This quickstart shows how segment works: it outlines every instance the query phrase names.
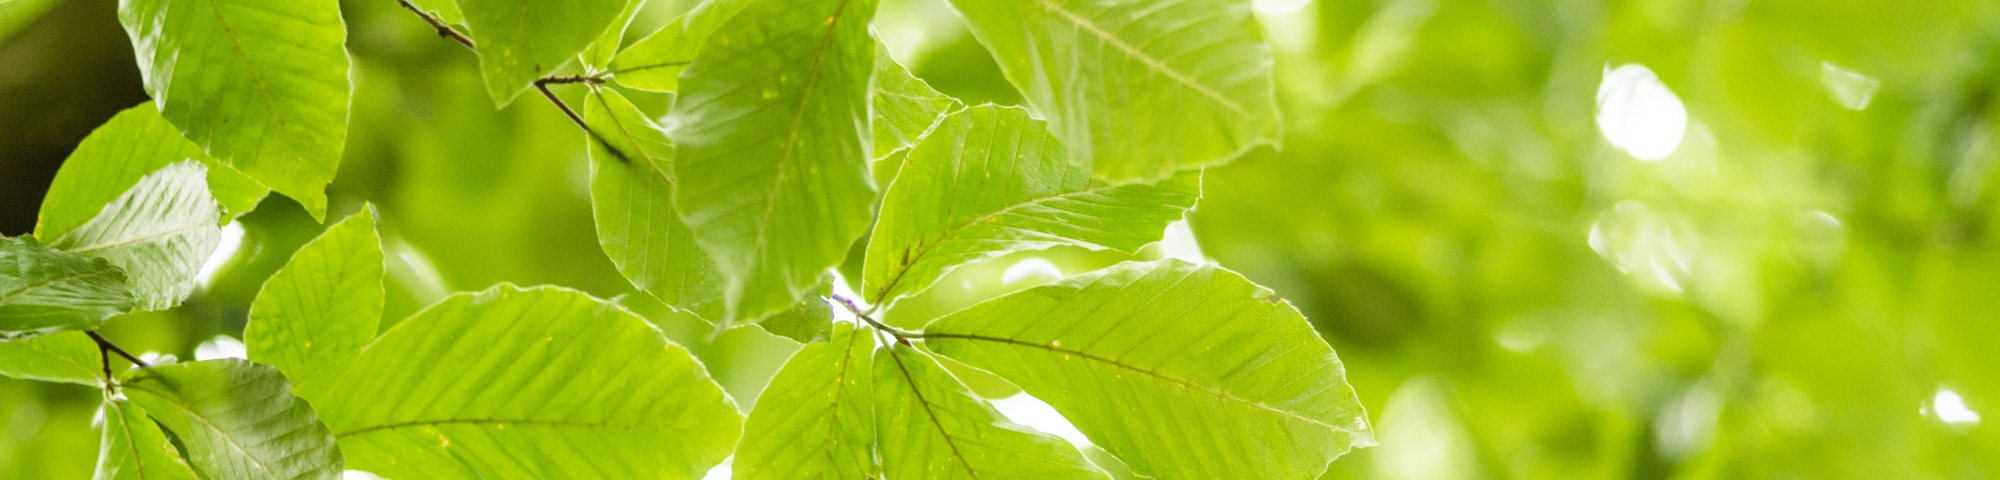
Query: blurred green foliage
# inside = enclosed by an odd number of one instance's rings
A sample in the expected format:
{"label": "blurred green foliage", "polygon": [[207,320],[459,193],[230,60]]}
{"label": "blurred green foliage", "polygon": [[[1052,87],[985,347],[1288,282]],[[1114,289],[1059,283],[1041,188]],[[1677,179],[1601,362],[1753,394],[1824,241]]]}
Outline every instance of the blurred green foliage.
{"label": "blurred green foliage", "polygon": [[[1205,254],[1296,303],[1339,353],[1378,430],[1381,444],[1338,460],[1327,478],[1995,478],[2000,469],[2000,209],[2000,109],[2000,5],[1990,1],[1718,0],[1580,2],[1476,0],[1256,0],[1276,54],[1285,143],[1206,173],[1204,197],[1189,222],[1198,244],[1150,248],[1142,257]],[[632,291],[597,246],[588,203],[588,166],[582,134],[547,103],[532,97],[495,111],[478,74],[477,59],[388,0],[344,1],[354,73],[351,128],[328,219],[378,204],[391,275],[386,320],[400,319],[450,291],[482,289],[497,282],[565,285],[610,298]],[[115,26],[113,0],[7,0],[0,13],[0,201],[7,235],[25,233],[54,166],[89,129],[138,100],[128,41]],[[216,335],[237,335],[261,282],[322,227],[291,201],[275,196],[238,221],[242,245],[182,309],[114,318],[102,332],[130,349],[188,356]],[[95,390],[0,378],[0,478],[88,478],[96,454]],[[917,76],[970,103],[1021,103],[984,51],[940,0],[884,0],[876,32]],[[1642,162],[1609,143],[1596,124],[1598,87],[1608,66],[1646,65],[1686,108],[1688,133],[1671,156]],[[1062,249],[1014,255],[957,270],[925,294],[903,301],[889,322],[910,327],[992,296],[1127,259],[1123,254]],[[796,343],[746,328],[711,337],[711,327],[636,295],[624,300],[695,352],[745,410]],[[653,0],[635,16],[633,32],[650,32],[691,6],[689,1]],[[665,114],[664,94],[627,93],[649,115]],[[1016,390],[991,377],[973,387],[998,398]],[[1851,91],[1860,79],[1880,82],[1864,104]],[[575,106],[582,90],[558,91]]]}

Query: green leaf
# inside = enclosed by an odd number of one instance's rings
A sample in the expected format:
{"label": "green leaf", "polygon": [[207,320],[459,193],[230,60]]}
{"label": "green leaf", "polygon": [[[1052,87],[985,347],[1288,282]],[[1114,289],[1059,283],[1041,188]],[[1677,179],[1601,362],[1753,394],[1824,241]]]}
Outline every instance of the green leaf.
{"label": "green leaf", "polygon": [[935,90],[922,80],[915,78],[908,70],[891,58],[886,48],[878,44],[876,62],[876,75],[872,101],[874,110],[873,126],[874,156],[882,157],[915,144],[923,135],[944,113],[958,109],[961,105],[956,99]]}
{"label": "green leaf", "polygon": [[133,187],[105,206],[97,216],[51,242],[48,246],[89,257],[103,259],[125,271],[127,286],[140,310],[161,310],[173,307],[190,294],[195,284],[195,274],[220,242],[219,209],[205,182],[206,167],[195,161],[180,161],[145,175]]}
{"label": "green leaf", "polygon": [[332,226],[293,254],[292,258],[265,283],[250,308],[244,339],[249,360],[276,367],[295,383],[302,396],[316,400],[375,337],[386,299],[383,281],[385,263],[371,208],[365,206],[362,211]]}
{"label": "green leaf", "polygon": [[696,242],[674,207],[673,146],[662,131],[635,106],[612,89],[600,89],[586,98],[585,116],[593,137],[588,143],[592,163],[591,196],[599,243],[614,265],[634,286],[667,304],[713,321],[723,315],[723,283],[711,260]]}
{"label": "green leaf", "polygon": [[59,237],[94,217],[103,207],[135,184],[143,176],[175,162],[193,159],[208,167],[207,186],[225,210],[221,223],[254,209],[269,190],[232,168],[213,159],[197,145],[183,137],[176,127],[166,121],[152,104],[142,104],[119,113],[84,139],[63,163],[52,182],[40,208],[36,236],[43,238]]}
{"label": "green leaf", "polygon": [[103,433],[94,480],[195,480],[196,475],[168,442],[160,428],[144,411],[127,400],[105,401],[103,408]]}
{"label": "green leaf", "polygon": [[470,30],[466,34],[476,42],[488,92],[497,106],[505,106],[538,79],[552,74],[561,66],[581,53],[603,34],[621,12],[627,0],[526,1],[522,0],[456,0]]}
{"label": "green leaf", "polygon": [[145,84],[163,117],[216,159],[302,204],[316,219],[323,218],[326,206],[324,189],[336,172],[346,139],[350,83],[343,21],[336,0],[123,0],[119,18],[132,39]]}
{"label": "green leaf", "polygon": [[874,49],[866,27],[875,7],[875,0],[772,1],[753,3],[718,29],[683,76],[683,87],[666,123],[680,126],[670,132],[678,148],[676,201],[682,216],[725,279],[726,319],[754,319],[789,307],[816,283],[820,274],[841,261],[852,242],[868,229],[874,192],[869,166],[868,96]]}
{"label": "green leaf", "polygon": [[869,330],[856,331],[850,322],[837,326],[829,342],[808,344],[784,364],[758,399],[745,424],[742,442],[737,446],[732,477],[741,480],[813,478],[864,479],[876,472],[873,456],[874,422],[871,404],[870,357],[876,344]]}
{"label": "green leaf", "polygon": [[896,345],[875,356],[874,398],[878,445],[885,478],[968,479],[995,478],[1046,479],[1109,479],[1089,464],[1077,449],[1062,439],[1011,422],[965,387],[927,355],[910,346]]}
{"label": "green leaf", "polygon": [[655,91],[674,91],[678,89],[680,75],[694,60],[705,40],[727,20],[756,0],[708,0],[653,34],[635,43],[617,55],[610,64],[613,80],[622,85],[637,89]]}
{"label": "green leaf", "polygon": [[603,71],[617,54],[623,38],[636,12],[644,6],[646,0],[626,0],[624,7],[582,54],[582,60],[590,71]]}
{"label": "green leaf", "polygon": [[121,375],[122,392],[178,438],[186,450],[188,462],[203,478],[273,480],[310,479],[338,480],[343,472],[341,449],[307,403],[289,393],[290,383],[274,368],[233,358],[141,368]]}
{"label": "green leaf", "polygon": [[1200,172],[1185,172],[1155,185],[1135,184],[1114,187],[1092,179],[1084,169],[1065,160],[1060,143],[1023,109],[985,105],[950,114],[910,153],[888,190],[869,247],[864,275],[865,293],[875,304],[922,292],[953,267],[1018,251],[1073,245],[1130,252],[1160,239],[1169,223],[1180,219],[1199,197]]}
{"label": "green leaf", "polygon": [[694,359],[637,316],[579,292],[552,287],[521,289],[504,284],[480,293],[454,295],[393,327],[363,352],[320,406],[355,468],[398,479],[697,478],[728,455],[740,431],[742,416]]}
{"label": "green leaf", "polygon": [[32,237],[0,238],[0,339],[22,338],[68,330],[92,330],[110,317],[130,310],[135,302],[127,288],[125,272],[103,259],[95,259],[45,246]]}
{"label": "green leaf", "polygon": [[825,278],[824,283],[789,309],[777,313],[758,320],[756,324],[767,332],[803,343],[810,343],[826,340],[833,326],[833,313],[832,306],[827,299],[833,295],[831,290],[833,279],[830,275]]}
{"label": "green leaf", "polygon": [[103,360],[95,342],[81,331],[70,331],[24,339],[0,340],[0,374],[17,379],[70,383],[99,387],[103,382]]}
{"label": "green leaf", "polygon": [[1278,142],[1279,123],[1272,84],[1272,58],[1247,0],[952,0],[980,41],[993,53],[1006,77],[1067,145],[1070,159],[1093,167],[1094,176],[1117,183],[1163,179],[1176,171],[1226,163],[1258,144]]}
{"label": "green leaf", "polygon": [[936,352],[1002,376],[1053,406],[1096,444],[1125,460],[1136,473],[1162,478],[1316,479],[1334,458],[1372,439],[1363,408],[1346,381],[1340,361],[1290,304],[1265,298],[1271,293],[1232,272],[1215,267],[1165,260],[1124,264],[998,298],[939,319],[925,329],[924,343]]}

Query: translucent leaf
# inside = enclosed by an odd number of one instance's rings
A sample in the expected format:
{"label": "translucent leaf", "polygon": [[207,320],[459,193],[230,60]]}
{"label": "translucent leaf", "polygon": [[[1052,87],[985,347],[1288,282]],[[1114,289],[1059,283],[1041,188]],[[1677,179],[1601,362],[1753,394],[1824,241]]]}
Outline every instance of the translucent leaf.
{"label": "translucent leaf", "polygon": [[627,87],[653,91],[674,91],[678,89],[680,75],[694,60],[704,41],[726,20],[731,18],[754,0],[708,0],[653,34],[635,43],[617,55],[610,63],[614,81]]}
{"label": "translucent leaf", "polygon": [[909,346],[895,345],[876,356],[874,368],[874,395],[878,448],[886,478],[967,479],[996,478],[1045,479],[1109,479],[1089,464],[1077,449],[1060,438],[1013,423],[980,399],[928,356]]}
{"label": "translucent leaf", "polygon": [[668,343],[662,334],[631,313],[575,291],[551,287],[524,289],[504,284],[480,293],[453,295],[393,327],[361,354],[320,406],[355,468],[398,479],[693,479],[728,456],[740,431],[742,416],[686,350]]}
{"label": "translucent leaf", "polygon": [[201,162],[208,168],[207,187],[225,210],[221,223],[254,209],[269,190],[229,166],[214,160],[197,145],[183,137],[176,127],[166,121],[152,104],[143,104],[123,111],[93,131],[63,163],[52,182],[40,208],[36,234],[39,238],[56,238],[91,219],[107,204],[131,187],[143,176],[173,163],[191,159]]}
{"label": "translucent leaf", "polygon": [[618,52],[625,34],[636,12],[644,6],[646,0],[626,0],[623,9],[607,26],[581,55],[583,61],[590,71],[603,71]]}
{"label": "translucent leaf", "polygon": [[876,77],[872,95],[874,114],[873,122],[874,156],[881,157],[915,144],[932,125],[936,124],[942,114],[959,108],[960,104],[956,99],[935,90],[922,80],[915,78],[910,72],[891,57],[886,48],[877,47]]}
{"label": "translucent leaf", "polygon": [[505,106],[538,79],[552,74],[561,66],[590,46],[620,14],[627,0],[520,1],[516,0],[456,0],[470,30],[466,34],[477,44],[481,68],[489,94],[498,106]]}
{"label": "translucent leaf", "polygon": [[103,259],[95,259],[45,246],[34,238],[24,237],[0,238],[0,339],[22,338],[68,330],[92,330],[110,317],[131,310],[135,301],[127,288],[125,272]]}
{"label": "translucent leaf", "polygon": [[24,339],[0,340],[0,375],[19,379],[81,384],[95,387],[102,384],[102,358],[95,342],[81,331],[70,331]]}
{"label": "translucent leaf", "polygon": [[94,480],[195,480],[196,475],[168,442],[160,428],[143,410],[126,400],[104,402],[102,436]]}
{"label": "translucent leaf", "polygon": [[290,383],[274,368],[231,358],[139,368],[122,375],[122,392],[178,438],[186,450],[188,463],[205,478],[269,480],[291,480],[295,479],[338,480],[344,468],[340,448],[308,404],[289,393]]}
{"label": "translucent leaf", "polygon": [[1199,197],[1200,172],[1185,172],[1155,185],[1133,184],[1115,187],[1091,179],[1087,171],[1065,160],[1060,143],[1023,109],[985,105],[950,114],[910,153],[887,192],[868,250],[864,279],[866,296],[877,304],[923,291],[956,265],[998,257],[1009,252],[1072,245],[1131,252],[1162,237],[1168,223],[1179,220]]}
{"label": "translucent leaf", "polygon": [[1175,171],[1226,163],[1256,145],[1278,142],[1279,122],[1272,86],[1272,58],[1247,0],[952,0],[980,41],[993,53],[1006,77],[1067,146],[1072,160],[1091,166],[1096,177],[1119,183],[1167,178]]}
{"label": "translucent leaf", "polygon": [[321,398],[320,393],[341,374],[366,345],[375,338],[384,305],[384,257],[370,207],[338,223],[294,253],[291,259],[264,284],[249,310],[249,320],[243,333],[249,360],[278,368],[299,387],[298,392],[309,399]]}
{"label": "translucent leaf", "polygon": [[823,283],[796,304],[790,308],[757,320],[756,324],[767,332],[803,343],[811,343],[826,340],[833,326],[833,306],[827,299],[832,296],[832,283],[834,279],[830,275],[823,277]]}
{"label": "translucent leaf", "polygon": [[206,184],[206,168],[196,161],[180,161],[145,175],[133,187],[105,206],[97,216],[51,242],[51,247],[93,258],[103,258],[126,272],[126,285],[140,310],[161,310],[173,307],[190,294],[195,284],[196,274],[220,241],[219,209]]}
{"label": "translucent leaf", "polygon": [[1270,292],[1227,270],[1172,260],[1124,264],[998,298],[939,319],[925,329],[924,343],[936,352],[1002,376],[1055,408],[1096,444],[1124,460],[1136,473],[1161,478],[1317,479],[1331,461],[1354,446],[1373,444],[1364,412],[1332,350],[1288,303],[1266,299]]}
{"label": "translucent leaf", "polygon": [[326,205],[324,188],[335,175],[346,139],[350,83],[345,29],[336,0],[124,0],[120,7],[120,19],[133,42],[145,85],[162,115],[216,159],[298,202],[317,219],[323,217]]}
{"label": "translucent leaf", "polygon": [[821,273],[842,260],[852,242],[867,230],[875,194],[868,163],[870,146],[868,92],[875,46],[866,29],[875,0],[816,0],[799,2],[766,1],[752,4],[720,26],[682,77],[681,93],[666,121],[677,148],[675,204],[702,247],[713,258],[725,281],[727,319],[755,319],[789,307],[816,284]]}
{"label": "translucent leaf", "polygon": [[863,479],[876,472],[872,447],[875,435],[871,396],[870,357],[876,343],[868,330],[856,332],[850,322],[837,326],[829,342],[808,344],[784,364],[758,399],[745,424],[742,442],[737,446],[732,477],[739,480],[812,478]]}
{"label": "translucent leaf", "polygon": [[674,202],[674,182],[672,174],[674,150],[664,133],[634,105],[611,89],[599,89],[586,99],[585,118],[592,131],[588,149],[592,159],[591,196],[599,243],[614,264],[633,285],[669,305],[712,321],[722,317],[723,284],[710,258],[695,242],[692,234],[677,213]]}

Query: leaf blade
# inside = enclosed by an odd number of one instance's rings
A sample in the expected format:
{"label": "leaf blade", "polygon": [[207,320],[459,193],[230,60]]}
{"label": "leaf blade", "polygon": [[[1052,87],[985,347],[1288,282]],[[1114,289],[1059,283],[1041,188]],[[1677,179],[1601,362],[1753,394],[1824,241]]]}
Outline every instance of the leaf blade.
{"label": "leaf blade", "polygon": [[872,90],[874,155],[881,158],[901,149],[913,146],[946,113],[959,109],[962,105],[958,100],[935,90],[927,82],[916,78],[890,56],[886,48],[878,43],[875,80]]}
{"label": "leaf blade", "polygon": [[78,384],[90,386],[99,386],[103,384],[102,364],[103,359],[95,342],[80,331],[69,331],[26,339],[0,340],[0,374],[19,379]]}
{"label": "leaf blade", "polygon": [[134,0],[121,2],[120,20],[134,43],[147,91],[154,98],[161,115],[215,159],[297,201],[317,219],[323,218],[326,206],[324,189],[336,172],[346,139],[349,96],[348,59],[344,47],[346,33],[337,2],[330,0],[267,2],[256,0]]}
{"label": "leaf blade", "polygon": [[289,394],[289,382],[274,368],[231,358],[148,367],[123,374],[120,384],[130,399],[180,438],[188,450],[188,463],[205,477],[216,478],[276,480],[312,479],[333,480],[341,477],[344,463],[333,436],[307,403]]}
{"label": "leaf blade", "polygon": [[127,287],[125,272],[103,259],[95,259],[45,246],[34,238],[35,237],[0,238],[0,339],[25,338],[68,330],[86,330],[95,328],[109,318],[130,310],[136,302]]}
{"label": "leaf blade", "polygon": [[212,158],[198,145],[187,139],[149,103],[126,109],[90,133],[67,158],[53,180],[39,210],[36,237],[57,238],[94,217],[102,208],[134,185],[145,175],[176,162],[193,159],[208,167],[207,187],[224,209],[223,222],[254,209],[269,190],[240,172]]}
{"label": "leaf blade", "polygon": [[220,241],[219,210],[206,185],[206,167],[195,161],[182,161],[171,164],[141,178],[133,187],[105,206],[97,216],[51,242],[51,247],[93,258],[101,258],[126,271],[127,287],[134,297],[136,309],[159,310],[173,307],[190,294],[195,284],[195,274]]}
{"label": "leaf blade", "polygon": [[1272,77],[1272,58],[1246,0],[1097,1],[1093,0],[952,0],[975,34],[999,62],[1003,73],[1066,144],[1073,160],[1092,166],[1094,176],[1115,183],[1164,179],[1175,171],[1224,164],[1259,144],[1277,144],[1279,127]]}
{"label": "leaf blade", "polygon": [[562,2],[503,0],[457,0],[469,30],[468,34],[478,46],[481,68],[489,94],[497,106],[506,106],[537,79],[551,74],[572,58],[583,52],[604,33],[626,5],[626,0],[577,0]]}
{"label": "leaf blade", "polygon": [[1090,179],[1088,172],[1064,159],[1059,142],[1023,109],[987,105],[961,110],[945,117],[906,158],[885,197],[868,250],[864,275],[865,291],[873,303],[881,303],[923,291],[956,265],[998,257],[1010,252],[1073,245],[1130,252],[1160,239],[1169,223],[1181,218],[1199,197],[1199,172],[1184,173],[1154,185],[1136,184],[1113,186]]}
{"label": "leaf blade", "polygon": [[196,480],[195,474],[169,443],[157,424],[138,407],[127,400],[105,401],[103,432],[94,480]]}
{"label": "leaf blade", "polygon": [[[1139,474],[1165,478],[1317,478],[1334,458],[1371,440],[1365,414],[1333,352],[1290,305],[1265,299],[1269,292],[1226,270],[1172,260],[1125,264],[1009,295],[942,318],[925,329],[925,343],[941,354],[998,374],[1052,405],[1097,444],[1126,461]],[[1149,408],[1131,409],[1117,398],[1144,398]]]}
{"label": "leaf blade", "polygon": [[929,356],[909,346],[893,345],[875,358],[875,398],[879,446],[886,478],[976,478],[1109,479],[1086,461],[1074,446],[1059,438],[1012,423],[961,384]]}
{"label": "leaf blade", "polygon": [[874,191],[869,171],[868,86],[874,52],[866,28],[875,0],[817,0],[805,3],[768,1],[754,3],[722,24],[683,75],[680,96],[669,115],[670,133],[678,147],[676,204],[700,245],[713,257],[726,282],[726,320],[755,319],[790,306],[816,283],[820,274],[842,260],[853,240],[866,230]]}
{"label": "leaf blade", "polygon": [[384,306],[384,257],[370,206],[340,222],[295,252],[290,260],[264,284],[250,308],[249,319],[243,335],[249,360],[277,368],[292,380],[302,396],[316,399],[335,375],[339,375],[375,336]]}
{"label": "leaf blade", "polygon": [[723,284],[709,256],[694,241],[693,234],[681,220],[674,202],[673,146],[664,133],[625,97],[607,88],[591,94],[585,105],[586,123],[593,131],[587,150],[592,159],[591,198],[600,246],[633,286],[676,308],[713,320],[723,316]]}
{"label": "leaf blade", "polygon": [[876,471],[871,447],[874,437],[873,410],[869,401],[871,389],[870,356],[875,344],[868,330],[856,331],[851,324],[840,324],[828,342],[809,344],[787,361],[761,395],[745,423],[743,439],[737,446],[733,474],[738,479],[826,478],[861,479]]}
{"label": "leaf blade", "polygon": [[696,478],[727,455],[740,430],[741,415],[692,357],[639,318],[612,305],[574,291],[550,287],[523,289],[504,284],[484,292],[452,296],[393,327],[359,356],[321,407],[354,467],[394,478]]}

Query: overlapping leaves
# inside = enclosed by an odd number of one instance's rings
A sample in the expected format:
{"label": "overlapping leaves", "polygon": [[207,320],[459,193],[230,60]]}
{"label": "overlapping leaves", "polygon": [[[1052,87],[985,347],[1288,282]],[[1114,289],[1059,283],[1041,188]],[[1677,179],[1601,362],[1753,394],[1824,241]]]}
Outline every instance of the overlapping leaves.
{"label": "overlapping leaves", "polygon": [[323,217],[326,206],[324,189],[336,172],[346,139],[349,95],[348,60],[344,45],[346,33],[336,0],[129,0],[121,2],[119,19],[132,39],[146,86],[162,116],[216,160],[299,202],[315,217]]}

